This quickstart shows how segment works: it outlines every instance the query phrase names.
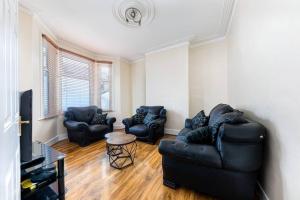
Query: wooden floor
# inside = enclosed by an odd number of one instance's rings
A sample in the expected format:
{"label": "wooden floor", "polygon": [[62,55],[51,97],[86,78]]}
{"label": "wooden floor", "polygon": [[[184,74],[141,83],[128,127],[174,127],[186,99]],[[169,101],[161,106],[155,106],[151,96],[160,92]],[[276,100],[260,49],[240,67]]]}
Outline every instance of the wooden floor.
{"label": "wooden floor", "polygon": [[209,200],[213,198],[197,193],[187,189],[181,188],[174,190],[167,187],[162,184],[162,177],[161,156],[158,152],[157,145],[152,145],[138,142],[138,146],[134,165],[122,170],[118,170],[110,167],[106,153],[105,139],[85,147],[80,147],[73,143],[68,142],[68,140],[65,140],[53,145],[54,148],[66,154],[65,165],[67,175],[66,176],[65,181],[67,190],[66,197],[67,200],[126,200],[141,200],[145,199],[150,200],[168,200],[174,199],[179,200],[184,199],[191,200],[195,199],[200,200]]}

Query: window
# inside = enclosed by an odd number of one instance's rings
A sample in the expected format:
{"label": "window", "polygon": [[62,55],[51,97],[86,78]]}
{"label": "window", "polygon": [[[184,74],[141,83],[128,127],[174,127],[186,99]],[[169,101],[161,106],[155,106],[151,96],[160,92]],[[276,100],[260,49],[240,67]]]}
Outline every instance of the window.
{"label": "window", "polygon": [[112,63],[108,61],[99,61],[80,55],[59,47],[45,35],[42,35],[42,47],[41,51],[42,57],[42,86],[41,90],[42,94],[42,106],[41,113],[42,117],[47,118],[55,116],[64,111],[69,107],[79,107],[92,105],[96,104],[105,111],[109,111],[112,110]]}
{"label": "window", "polygon": [[99,94],[98,97],[98,103],[100,108],[105,111],[109,111],[112,110],[112,68],[111,64],[100,64],[102,63],[98,64],[97,68],[98,74],[97,72],[98,80],[98,89],[97,94]]}
{"label": "window", "polygon": [[54,46],[44,38],[43,37],[42,44],[42,101],[43,107],[42,112],[42,116],[45,117],[51,117],[56,115],[57,113],[56,95],[57,89],[57,83],[56,85],[57,77],[57,50],[55,46]]}
{"label": "window", "polygon": [[93,104],[93,88],[94,90],[93,83],[93,63],[88,60],[82,58],[65,52],[60,52],[60,59],[59,63],[60,75],[60,96],[61,110],[64,111],[69,107],[77,107],[88,106]]}

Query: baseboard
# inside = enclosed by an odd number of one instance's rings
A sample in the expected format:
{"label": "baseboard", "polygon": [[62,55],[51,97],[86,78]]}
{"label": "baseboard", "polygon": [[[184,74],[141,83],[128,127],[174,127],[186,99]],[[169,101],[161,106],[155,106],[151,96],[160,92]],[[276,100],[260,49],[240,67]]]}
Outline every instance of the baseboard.
{"label": "baseboard", "polygon": [[257,184],[259,189],[259,196],[260,200],[270,200],[263,188],[259,182],[257,180]]}
{"label": "baseboard", "polygon": [[117,130],[124,129],[126,127],[123,125],[114,125],[114,129]]}
{"label": "baseboard", "polygon": [[175,129],[171,129],[165,128],[165,133],[167,134],[174,135],[178,135],[179,131],[180,130]]}
{"label": "baseboard", "polygon": [[63,133],[63,134],[56,135],[56,136],[52,138],[45,142],[46,145],[51,146],[56,143],[60,141],[68,138],[67,135],[67,133]]}
{"label": "baseboard", "polygon": [[67,133],[61,133],[63,134],[59,134],[58,137],[59,141],[67,139],[68,137]]}
{"label": "baseboard", "polygon": [[[67,133],[61,133],[63,134],[59,134],[45,142],[45,144],[46,144],[50,146],[58,142],[68,138]],[[178,135],[179,131],[180,130],[174,129],[165,129],[165,133],[171,135]],[[114,126],[115,131],[116,130],[120,130],[125,128],[124,126],[120,125],[118,126]]]}
{"label": "baseboard", "polygon": [[46,145],[51,146],[59,141],[59,136],[58,135],[54,137],[45,142]]}

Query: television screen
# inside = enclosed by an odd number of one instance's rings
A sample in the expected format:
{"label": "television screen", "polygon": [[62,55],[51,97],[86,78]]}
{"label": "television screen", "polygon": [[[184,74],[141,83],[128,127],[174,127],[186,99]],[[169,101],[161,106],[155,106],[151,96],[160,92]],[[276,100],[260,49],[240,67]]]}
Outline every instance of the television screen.
{"label": "television screen", "polygon": [[32,158],[32,90],[27,90],[29,91],[22,92],[20,95],[20,107],[21,127],[20,146],[21,162],[26,162],[31,160]]}

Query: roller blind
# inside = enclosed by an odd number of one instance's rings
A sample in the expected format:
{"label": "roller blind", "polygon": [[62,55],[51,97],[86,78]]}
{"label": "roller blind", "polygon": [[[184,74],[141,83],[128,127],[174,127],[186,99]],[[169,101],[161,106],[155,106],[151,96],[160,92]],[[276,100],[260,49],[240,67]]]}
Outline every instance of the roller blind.
{"label": "roller blind", "polygon": [[98,82],[97,85],[98,85],[97,90],[97,101],[100,108],[105,111],[111,111],[112,109],[112,65],[110,64],[106,64],[100,63],[96,66]]}
{"label": "roller blind", "polygon": [[58,52],[56,47],[54,46],[44,38],[42,40],[42,105],[43,103],[42,113],[43,117],[51,117],[57,115],[58,111],[57,102],[56,96],[57,98],[57,67],[58,63],[57,60],[57,56]]}
{"label": "roller blind", "polygon": [[59,75],[60,89],[59,93],[60,105],[61,111],[65,111],[69,107],[77,107],[88,106],[93,104],[94,86],[94,76],[93,67],[94,63],[89,60],[83,58],[66,52],[61,51],[59,54]]}

